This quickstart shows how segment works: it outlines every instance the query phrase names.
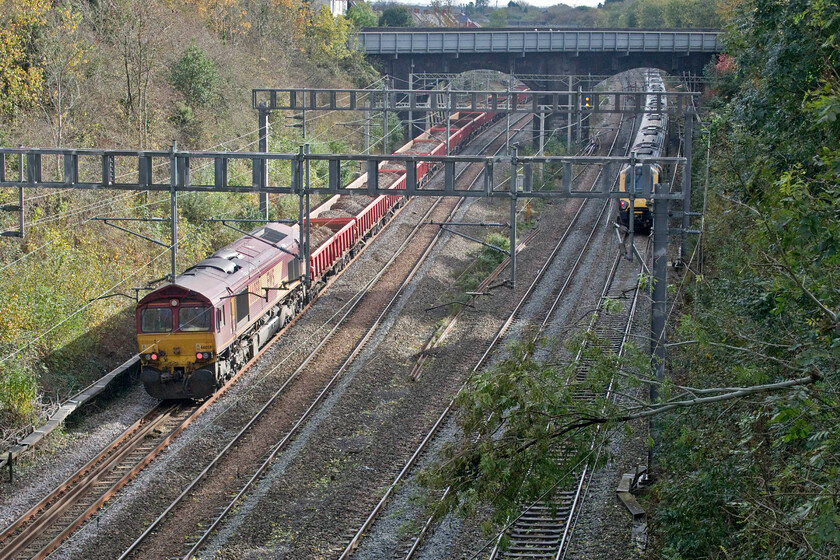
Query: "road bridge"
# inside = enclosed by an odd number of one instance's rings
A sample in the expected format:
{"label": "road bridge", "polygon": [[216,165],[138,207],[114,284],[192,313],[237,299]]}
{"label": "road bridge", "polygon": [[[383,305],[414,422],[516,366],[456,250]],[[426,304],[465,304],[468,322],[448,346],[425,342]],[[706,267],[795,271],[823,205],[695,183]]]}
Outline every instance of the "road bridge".
{"label": "road bridge", "polygon": [[[482,69],[497,70],[506,73],[568,75],[595,74],[613,74],[634,68],[653,67],[672,73],[700,73],[705,65],[722,51],[721,31],[714,29],[557,29],[553,28],[473,29],[438,28],[366,28],[358,34],[358,46],[369,58],[381,60],[383,71],[407,84],[411,74],[425,72],[460,72]],[[533,89],[542,89],[538,83],[528,84]]]}

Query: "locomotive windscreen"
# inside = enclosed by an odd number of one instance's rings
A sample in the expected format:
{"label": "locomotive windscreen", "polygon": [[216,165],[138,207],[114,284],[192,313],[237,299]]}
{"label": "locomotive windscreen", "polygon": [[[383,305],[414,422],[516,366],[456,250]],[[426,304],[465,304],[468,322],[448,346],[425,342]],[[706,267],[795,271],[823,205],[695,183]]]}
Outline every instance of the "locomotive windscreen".
{"label": "locomotive windscreen", "polygon": [[181,307],[179,311],[179,330],[186,332],[210,331],[210,308],[205,306],[201,307]]}
{"label": "locomotive windscreen", "polygon": [[141,330],[145,333],[163,333],[172,331],[172,309],[168,307],[150,307],[142,310],[141,315]]}

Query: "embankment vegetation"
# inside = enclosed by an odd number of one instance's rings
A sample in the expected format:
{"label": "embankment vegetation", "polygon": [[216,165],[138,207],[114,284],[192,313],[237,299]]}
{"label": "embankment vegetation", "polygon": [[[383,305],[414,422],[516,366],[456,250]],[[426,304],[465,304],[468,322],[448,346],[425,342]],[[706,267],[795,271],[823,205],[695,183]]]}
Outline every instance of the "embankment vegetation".
{"label": "embankment vegetation", "polygon": [[[97,3],[78,0],[0,0],[0,145],[13,146],[168,150],[173,142],[187,150],[257,151],[257,114],[251,107],[252,87],[362,87],[379,79],[378,73],[347,45],[357,19],[332,16],[326,8],[297,0],[118,0]],[[136,352],[131,313],[136,288],[169,273],[168,250],[94,221],[92,217],[169,218],[169,198],[152,192],[44,190],[26,190],[26,236],[20,240],[4,237],[0,249],[0,427],[6,437],[34,422],[49,404],[64,398]],[[245,218],[257,216],[257,201],[253,195],[195,194],[179,196],[179,271],[235,237],[236,232],[203,220],[214,217]],[[325,115],[309,123],[307,140],[315,151],[345,151],[360,142],[362,126],[340,126],[336,115]],[[290,152],[303,143],[299,121],[277,113],[271,115],[269,150]],[[169,241],[169,224],[132,222],[132,229],[154,240]],[[271,197],[271,216],[283,217],[297,206],[282,197]],[[17,214],[4,211],[0,217],[0,230],[17,230]],[[62,175],[61,161],[44,158],[44,174]],[[251,169],[230,169],[231,182],[248,183]],[[0,191],[0,204],[17,204],[17,190]],[[274,185],[283,181],[289,171],[280,167],[272,170]],[[15,177],[20,163],[6,160],[6,173]],[[118,176],[132,172],[129,163],[115,170]],[[213,169],[192,169],[197,179]],[[313,180],[318,181],[325,170],[314,168]],[[168,167],[155,172],[168,177]]]}

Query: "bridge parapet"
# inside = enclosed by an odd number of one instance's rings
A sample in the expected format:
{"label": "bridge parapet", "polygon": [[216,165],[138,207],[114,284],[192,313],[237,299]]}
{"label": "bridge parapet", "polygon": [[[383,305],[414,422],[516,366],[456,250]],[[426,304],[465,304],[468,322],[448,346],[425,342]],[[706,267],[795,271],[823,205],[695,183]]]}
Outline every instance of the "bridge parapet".
{"label": "bridge parapet", "polygon": [[543,29],[524,30],[496,29],[492,30],[392,29],[385,30],[366,29],[358,34],[358,47],[369,55],[506,53],[585,53],[600,52],[623,53],[670,53],[681,54],[721,52],[720,30],[565,30]]}

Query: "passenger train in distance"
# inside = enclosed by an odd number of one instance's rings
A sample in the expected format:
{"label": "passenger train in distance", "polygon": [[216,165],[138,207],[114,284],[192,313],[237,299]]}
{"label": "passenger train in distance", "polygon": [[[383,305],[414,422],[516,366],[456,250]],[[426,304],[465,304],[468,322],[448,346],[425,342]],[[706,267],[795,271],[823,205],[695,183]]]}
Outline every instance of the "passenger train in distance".
{"label": "passenger train in distance", "polygon": [[[310,228],[309,286],[304,285],[299,254],[300,224],[267,223],[183,272],[172,283],[151,292],[139,301],[136,310],[136,327],[141,366],[141,378],[147,392],[154,397],[164,399],[203,399],[217,391],[246,363],[324,287],[329,279],[343,268],[405,201],[401,195],[336,194],[312,210],[308,219]],[[462,112],[451,115],[449,131],[450,150],[454,152],[499,115],[489,112]],[[432,127],[397,150],[398,154],[446,155],[446,125]],[[379,184],[391,189],[406,189],[405,164],[385,160],[379,166]],[[421,162],[417,164],[417,181],[423,185],[436,170],[430,162]],[[364,192],[368,174],[364,174],[347,186]]]}
{"label": "passenger train in distance", "polygon": [[[646,112],[641,115],[641,121],[630,151],[635,153],[637,157],[659,157],[664,154],[668,123],[667,104],[667,97],[653,94],[646,97]],[[618,222],[625,227],[629,227],[631,203],[633,207],[634,225],[634,232],[649,232],[652,225],[651,205],[647,199],[642,198],[643,164],[637,163],[633,169],[629,164],[621,169],[619,179],[619,191],[625,193],[632,192],[635,198],[619,198]],[[659,70],[647,70],[646,75],[646,92],[665,92],[664,82]],[[660,165],[655,164],[651,166],[652,184],[652,191],[659,182],[662,170]]]}

